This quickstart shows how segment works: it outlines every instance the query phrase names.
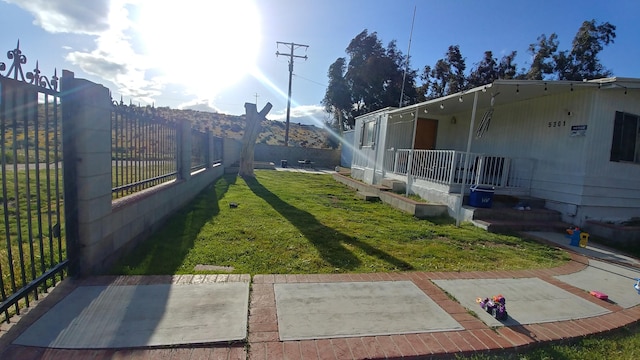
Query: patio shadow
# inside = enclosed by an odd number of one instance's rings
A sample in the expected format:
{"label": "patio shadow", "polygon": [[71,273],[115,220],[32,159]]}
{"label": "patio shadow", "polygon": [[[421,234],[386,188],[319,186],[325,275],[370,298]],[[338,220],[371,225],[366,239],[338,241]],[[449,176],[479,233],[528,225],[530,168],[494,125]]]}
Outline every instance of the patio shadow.
{"label": "patio shadow", "polygon": [[399,270],[412,270],[413,268],[410,264],[364,242],[327,226],[318,221],[313,215],[286,202],[266,188],[255,178],[244,178],[245,182],[254,194],[263,199],[300,231],[318,250],[322,258],[333,266],[349,270],[353,270],[361,264],[361,260],[343,244],[349,244],[359,248],[372,257],[376,257],[388,263]]}

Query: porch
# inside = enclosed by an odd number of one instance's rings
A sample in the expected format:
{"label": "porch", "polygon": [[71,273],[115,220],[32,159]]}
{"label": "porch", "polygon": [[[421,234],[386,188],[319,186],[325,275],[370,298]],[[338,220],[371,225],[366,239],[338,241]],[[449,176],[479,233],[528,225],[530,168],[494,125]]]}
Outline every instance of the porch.
{"label": "porch", "polygon": [[415,186],[425,187],[447,193],[460,193],[464,184],[464,192],[468,193],[472,185],[494,187],[496,194],[505,195],[529,196],[534,165],[534,159],[515,158],[477,153],[470,153],[453,150],[423,150],[401,149],[387,149],[385,153],[383,164],[383,178],[393,179],[405,182],[408,187]]}

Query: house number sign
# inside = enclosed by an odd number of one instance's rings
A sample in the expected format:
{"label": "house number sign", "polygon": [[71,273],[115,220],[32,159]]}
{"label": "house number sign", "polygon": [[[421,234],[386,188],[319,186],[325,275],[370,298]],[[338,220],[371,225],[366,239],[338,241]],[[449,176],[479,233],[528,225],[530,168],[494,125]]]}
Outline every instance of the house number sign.
{"label": "house number sign", "polygon": [[560,121],[549,121],[548,123],[548,127],[562,127],[566,126],[566,120],[562,120]]}

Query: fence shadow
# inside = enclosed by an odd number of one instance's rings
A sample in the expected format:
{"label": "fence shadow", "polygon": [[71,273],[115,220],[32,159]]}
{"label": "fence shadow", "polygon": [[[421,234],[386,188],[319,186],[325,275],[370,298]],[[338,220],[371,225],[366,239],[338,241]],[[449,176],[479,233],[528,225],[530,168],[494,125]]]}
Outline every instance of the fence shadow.
{"label": "fence shadow", "polygon": [[175,274],[189,252],[193,247],[198,234],[203,226],[214,216],[220,212],[219,201],[232,185],[236,183],[236,174],[226,174],[207,187],[192,201],[177,212],[160,228],[148,239],[137,247],[132,253],[113,267],[112,274],[136,274],[135,268],[138,264],[145,263],[145,268],[158,269],[157,275],[168,275]]}
{"label": "fence shadow", "polygon": [[286,202],[266,188],[257,180],[257,179],[248,177],[244,179],[248,186],[255,195],[263,199],[300,231],[317,249],[323,259],[333,266],[348,270],[353,270],[361,264],[361,260],[351,251],[343,245],[349,244],[359,248],[369,255],[380,259],[400,270],[412,270],[413,268],[410,264],[366,243],[323,224],[316,219],[313,215]]}

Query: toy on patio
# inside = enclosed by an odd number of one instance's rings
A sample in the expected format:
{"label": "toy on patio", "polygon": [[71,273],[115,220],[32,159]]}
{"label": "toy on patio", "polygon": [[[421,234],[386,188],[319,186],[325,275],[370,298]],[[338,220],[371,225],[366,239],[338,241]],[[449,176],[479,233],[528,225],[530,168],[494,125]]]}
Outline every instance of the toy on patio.
{"label": "toy on patio", "polygon": [[567,235],[566,235],[570,240],[570,246],[579,246],[585,248],[587,245],[589,237],[588,233],[581,231],[579,227],[573,227],[566,229]]}
{"label": "toy on patio", "polygon": [[595,297],[601,300],[603,300],[607,301],[608,299],[608,295],[599,291],[593,290],[594,291],[590,291],[590,294]]}
{"label": "toy on patio", "polygon": [[505,320],[509,317],[506,308],[506,300],[503,295],[499,295],[493,296],[493,298],[477,298],[475,302],[479,303],[481,308],[494,317],[498,320]]}
{"label": "toy on patio", "polygon": [[635,289],[640,296],[640,278],[636,278],[635,280],[637,281],[635,285],[634,286]]}

